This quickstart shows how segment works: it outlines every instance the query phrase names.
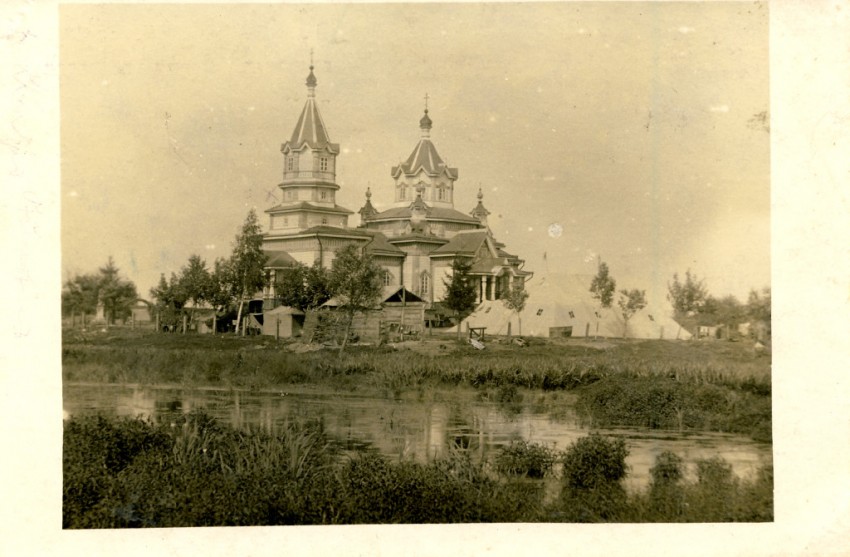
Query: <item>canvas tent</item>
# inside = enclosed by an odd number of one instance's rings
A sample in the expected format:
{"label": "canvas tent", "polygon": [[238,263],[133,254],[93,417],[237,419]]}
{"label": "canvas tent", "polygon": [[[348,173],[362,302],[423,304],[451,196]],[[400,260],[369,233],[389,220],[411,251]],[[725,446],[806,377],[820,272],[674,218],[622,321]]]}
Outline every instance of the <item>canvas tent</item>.
{"label": "canvas tent", "polygon": [[269,311],[263,312],[262,331],[262,335],[279,336],[285,338],[290,338],[300,335],[304,322],[305,313],[297,309],[286,306],[280,306]]}
{"label": "canvas tent", "polygon": [[[650,299],[648,306],[630,318],[626,331],[623,318],[616,305],[616,298],[611,308],[603,309],[588,290],[593,277],[582,275],[551,275],[533,279],[525,285],[529,295],[522,317],[522,335],[545,337],[595,337],[621,338],[625,335],[629,338],[654,339],[686,339],[692,336],[671,317],[671,310]],[[516,335],[521,332],[516,314],[506,308],[502,300],[484,301],[463,323],[461,327],[486,327],[486,334],[503,335],[510,333]]]}

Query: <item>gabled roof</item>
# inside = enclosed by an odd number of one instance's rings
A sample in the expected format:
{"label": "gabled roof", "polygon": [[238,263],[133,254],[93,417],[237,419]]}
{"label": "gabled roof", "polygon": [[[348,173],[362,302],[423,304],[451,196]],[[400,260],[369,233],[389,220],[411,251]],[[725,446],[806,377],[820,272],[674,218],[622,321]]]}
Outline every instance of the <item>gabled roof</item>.
{"label": "gabled roof", "polygon": [[470,256],[474,256],[478,251],[481,246],[486,240],[488,236],[488,231],[483,230],[461,231],[454,235],[448,243],[434,250],[431,255],[448,255],[452,254]]}
{"label": "gabled roof", "polygon": [[398,176],[401,171],[407,175],[413,175],[422,170],[430,176],[436,176],[445,171],[451,179],[455,180],[459,177],[457,168],[453,168],[447,167],[445,163],[439,155],[433,143],[427,138],[422,138],[406,161],[398,166],[393,166],[391,173],[393,177]]}
{"label": "gabled roof", "polygon": [[508,263],[502,258],[485,257],[475,261],[470,270],[471,273],[479,273],[490,274],[499,269],[508,265]]}
{"label": "gabled roof", "polygon": [[405,252],[389,242],[387,237],[383,234],[379,232],[370,230],[362,230],[368,235],[372,236],[372,241],[366,246],[366,250],[368,253],[375,254],[397,256],[404,256]]}
{"label": "gabled roof", "polygon": [[424,302],[424,300],[419,296],[415,294],[401,285],[394,285],[392,286],[385,286],[383,290],[382,297],[382,302],[405,302],[409,303],[414,302]]}
{"label": "gabled roof", "polygon": [[[381,295],[379,299],[379,303],[390,302],[400,302],[404,301],[410,303],[420,303],[425,301],[423,299],[401,285],[392,285],[390,286],[384,286]],[[341,304],[337,297],[333,297],[324,303],[321,307],[337,307]]]}

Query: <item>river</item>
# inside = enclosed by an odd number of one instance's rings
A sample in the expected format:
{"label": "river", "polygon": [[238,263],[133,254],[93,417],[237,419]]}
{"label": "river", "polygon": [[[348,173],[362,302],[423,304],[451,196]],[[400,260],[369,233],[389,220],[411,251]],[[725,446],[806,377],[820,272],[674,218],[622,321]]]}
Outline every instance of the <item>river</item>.
{"label": "river", "polygon": [[[564,450],[577,439],[591,433],[575,414],[573,397],[569,393],[545,394],[526,393],[521,403],[504,404],[484,399],[474,390],[456,389],[430,392],[425,395],[409,393],[395,399],[357,392],[335,392],[322,387],[300,386],[281,391],[256,392],[216,388],[186,388],[163,386],[68,383],[63,386],[64,416],[101,412],[108,415],[148,417],[157,420],[166,420],[194,409],[203,409],[218,420],[238,427],[255,426],[273,432],[290,421],[321,420],[328,434],[346,449],[373,450],[393,459],[409,459],[422,462],[442,456],[453,446],[463,447],[481,459],[490,458],[503,446],[520,439],[545,444],[558,450]],[[612,429],[592,429],[597,433],[624,438],[629,450],[626,487],[635,490],[646,486],[656,456],[664,450],[673,451],[685,460],[688,477],[693,478],[696,460],[721,456],[731,465],[734,473],[741,478],[751,477],[760,467],[772,462],[772,446],[741,436],[717,433],[665,431],[629,427]]]}

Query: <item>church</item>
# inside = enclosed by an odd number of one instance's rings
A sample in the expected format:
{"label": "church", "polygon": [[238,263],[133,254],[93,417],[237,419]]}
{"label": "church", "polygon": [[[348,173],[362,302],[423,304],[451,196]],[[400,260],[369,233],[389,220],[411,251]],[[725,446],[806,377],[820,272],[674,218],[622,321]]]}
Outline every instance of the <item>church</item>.
{"label": "church", "polygon": [[329,269],[337,250],[351,243],[360,243],[382,269],[384,286],[403,286],[432,306],[444,297],[444,281],[450,274],[454,258],[464,258],[472,263],[471,273],[479,284],[477,301],[498,300],[503,290],[513,285],[523,285],[532,273],[523,269],[524,261],[504,250],[505,246],[494,238],[487,222],[488,211],[483,204],[483,194],[479,187],[477,205],[465,214],[454,207],[455,188],[460,172],[444,163],[430,137],[433,123],[426,107],[419,123],[419,140],[405,162],[391,168],[393,200],[380,211],[372,203],[372,191],[367,188],[358,226],[349,226],[349,219],[355,212],[337,204],[336,159],[340,152],[340,145],[331,141],[316,102],[317,79],[312,64],[306,81],[307,100],[290,137],[281,147],[283,158],[282,202],[267,210],[269,224],[263,239],[263,249],[269,257],[266,266],[267,286],[263,294],[263,307],[267,311],[279,305],[274,287],[276,275],[299,262],[309,266],[317,262]]}

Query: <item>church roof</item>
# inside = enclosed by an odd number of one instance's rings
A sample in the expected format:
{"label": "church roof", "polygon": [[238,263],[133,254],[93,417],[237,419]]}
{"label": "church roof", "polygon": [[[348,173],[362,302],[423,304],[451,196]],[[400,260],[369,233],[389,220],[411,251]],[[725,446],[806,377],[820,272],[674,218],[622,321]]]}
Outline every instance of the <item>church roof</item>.
{"label": "church roof", "polygon": [[[436,207],[427,206],[426,219],[430,221],[447,220],[474,223],[478,224],[478,220],[452,208]],[[371,221],[397,219],[409,219],[412,214],[411,206],[403,207],[391,208],[373,215],[369,220]]]}
{"label": "church roof", "polygon": [[478,251],[483,242],[485,242],[488,235],[488,231],[483,230],[465,231],[461,231],[454,235],[448,243],[436,249],[431,253],[436,255],[445,254],[453,254],[474,256]]}
{"label": "church roof", "polygon": [[485,257],[487,258],[482,258],[474,262],[470,270],[471,273],[482,273],[491,274],[494,270],[505,266],[506,264],[505,260],[501,258]]}
{"label": "church roof", "polygon": [[284,251],[266,251],[268,258],[264,266],[265,268],[281,268],[294,266],[297,262],[291,255]]}
{"label": "church roof", "polygon": [[331,142],[327,130],[314,99],[309,97],[299,118],[288,144],[293,149],[297,149],[306,143],[311,149],[321,149],[325,148],[334,153],[339,153],[339,145]]}
{"label": "church roof", "polygon": [[437,176],[445,170],[452,179],[458,179],[458,170],[447,166],[438,153],[433,143],[427,138],[422,138],[406,161],[397,166],[393,167],[391,172],[393,176],[398,176],[400,172],[409,175],[413,175],[422,170],[427,174],[431,176]]}
{"label": "church roof", "polygon": [[297,234],[300,235],[330,235],[350,237],[358,237],[369,243],[366,246],[366,251],[373,254],[397,256],[405,253],[395,246],[389,243],[385,235],[377,231],[358,228],[342,228],[325,225],[319,225],[307,229]]}
{"label": "church roof", "polygon": [[309,95],[307,100],[290,139],[284,146],[288,146],[292,149],[300,149],[305,143],[312,149],[327,149],[334,153],[339,153],[339,145],[331,142],[326,128],[315,101],[314,92],[317,82],[311,65],[307,83]]}
{"label": "church roof", "polygon": [[311,210],[328,213],[349,214],[353,214],[353,211],[338,205],[331,207],[316,205],[307,202],[302,202],[294,204],[288,205],[280,204],[264,211],[267,213],[277,213],[292,212],[304,210]]}

